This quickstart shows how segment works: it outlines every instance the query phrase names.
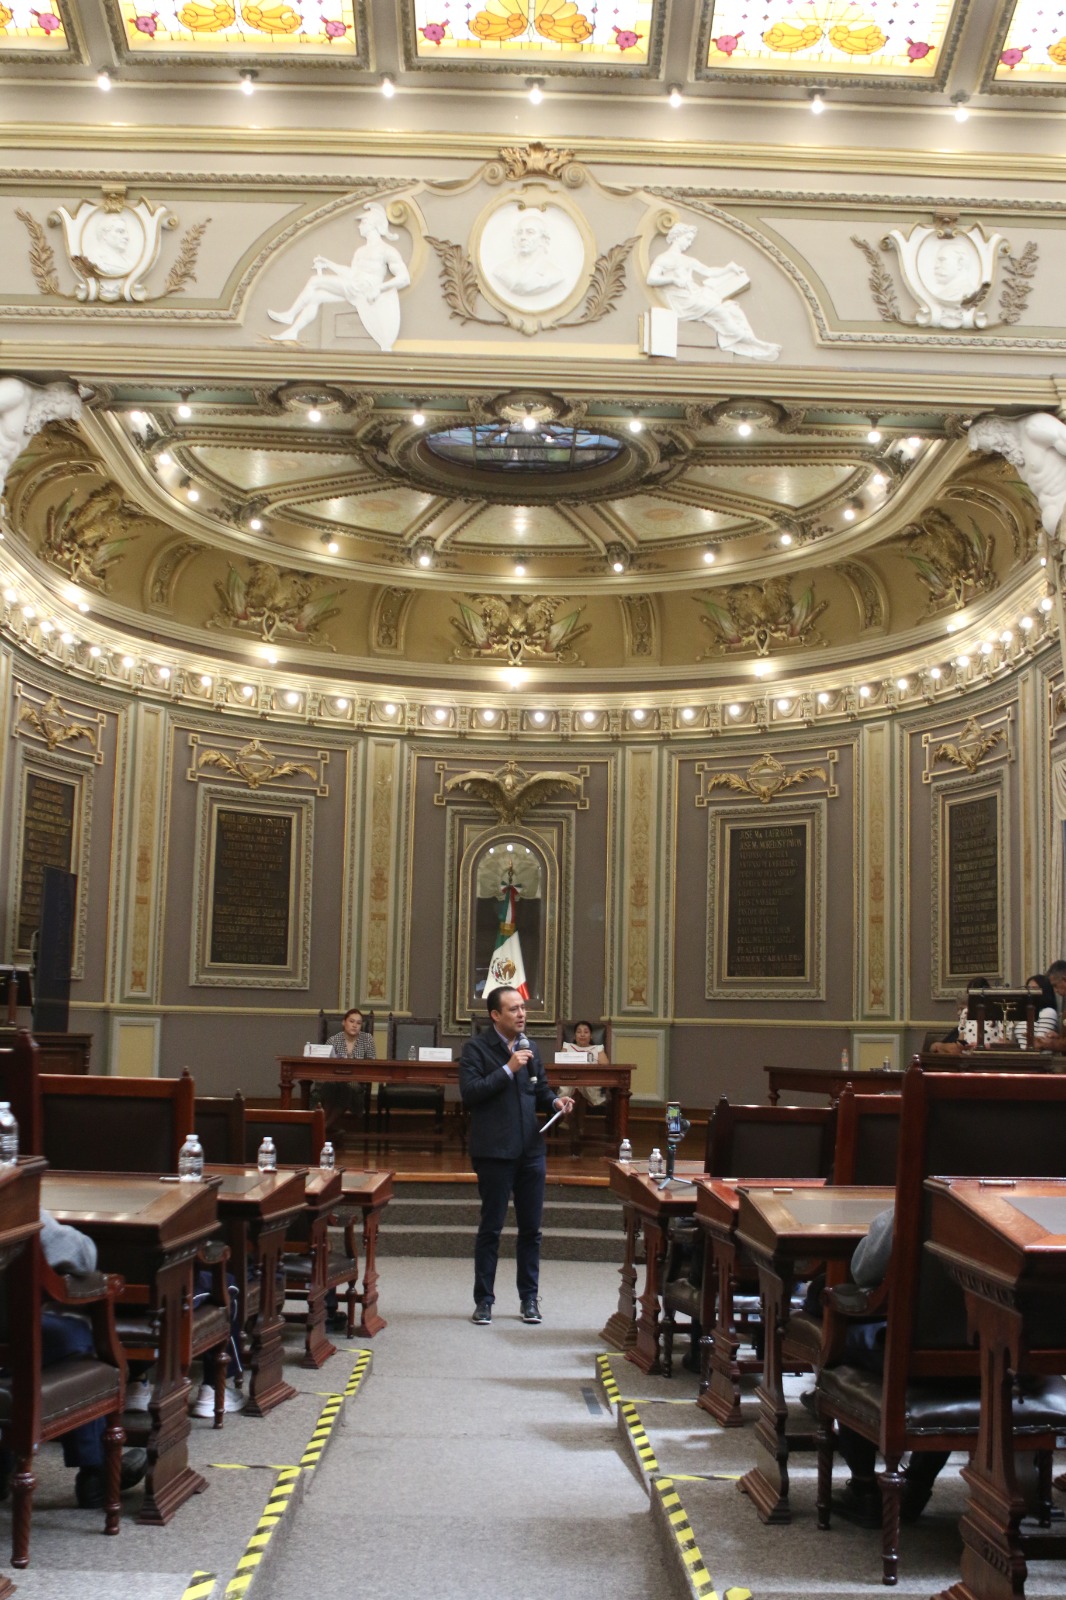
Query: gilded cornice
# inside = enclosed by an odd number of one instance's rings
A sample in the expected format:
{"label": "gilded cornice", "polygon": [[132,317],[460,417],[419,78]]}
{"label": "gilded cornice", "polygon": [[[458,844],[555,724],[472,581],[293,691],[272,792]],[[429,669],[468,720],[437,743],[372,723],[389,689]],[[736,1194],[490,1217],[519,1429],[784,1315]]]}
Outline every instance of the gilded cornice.
{"label": "gilded cornice", "polygon": [[[628,138],[592,139],[560,134],[556,142],[565,142],[579,161],[636,164],[642,167],[764,171],[779,175],[791,171],[863,174],[909,178],[923,176],[973,181],[976,165],[983,179],[1017,183],[1021,159],[1015,152],[903,150],[855,146],[838,147],[673,140],[668,142]],[[343,158],[494,159],[499,153],[499,133],[464,134],[446,130],[390,130],[386,141],[379,132],[328,128],[279,129],[159,125],[66,124],[61,135],[63,152],[127,152],[132,155],[177,150],[196,154],[319,157],[333,164]],[[50,149],[56,140],[55,123],[0,122],[0,150]],[[1066,175],[1066,155],[1025,152],[1023,167],[1026,181],[1061,182]],[[929,115],[924,107],[915,112],[894,108],[900,115]],[[720,113],[724,103],[715,96],[712,107]],[[748,110],[752,102],[734,102]]]}

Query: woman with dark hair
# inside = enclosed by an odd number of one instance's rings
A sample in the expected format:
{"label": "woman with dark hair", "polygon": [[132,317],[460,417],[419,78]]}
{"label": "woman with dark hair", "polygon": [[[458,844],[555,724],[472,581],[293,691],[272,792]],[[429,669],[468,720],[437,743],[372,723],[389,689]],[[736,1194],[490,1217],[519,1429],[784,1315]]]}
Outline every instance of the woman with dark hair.
{"label": "woman with dark hair", "polygon": [[[1037,1007],[1034,1025],[1034,1049],[1053,1049],[1058,1038],[1059,1024],[1054,991],[1048,978],[1043,974],[1034,974],[1026,979],[1026,988],[1036,1001]],[[1028,1048],[1027,1020],[1019,1019],[1010,1026],[1014,1040],[1023,1049]]]}
{"label": "woman with dark hair", "polygon": [[[991,987],[987,977],[979,976],[969,980],[966,993],[961,997],[958,1025],[944,1038],[931,1046],[932,1053],[959,1054],[977,1048],[977,1021],[968,1016],[968,997],[974,990],[984,990]],[[1004,1041],[1004,1024],[1000,1021],[986,1019],[984,1026],[984,1047],[989,1048],[1002,1045]]]}

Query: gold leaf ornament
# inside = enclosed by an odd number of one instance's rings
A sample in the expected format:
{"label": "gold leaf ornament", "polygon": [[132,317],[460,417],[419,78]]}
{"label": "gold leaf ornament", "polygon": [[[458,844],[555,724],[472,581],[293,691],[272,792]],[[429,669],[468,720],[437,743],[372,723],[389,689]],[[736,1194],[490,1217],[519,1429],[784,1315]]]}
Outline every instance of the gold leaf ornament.
{"label": "gold leaf ornament", "polygon": [[791,54],[813,47],[822,36],[822,29],[820,25],[812,23],[799,27],[787,22],[779,22],[772,25],[763,35],[763,41],[770,50],[776,53]]}

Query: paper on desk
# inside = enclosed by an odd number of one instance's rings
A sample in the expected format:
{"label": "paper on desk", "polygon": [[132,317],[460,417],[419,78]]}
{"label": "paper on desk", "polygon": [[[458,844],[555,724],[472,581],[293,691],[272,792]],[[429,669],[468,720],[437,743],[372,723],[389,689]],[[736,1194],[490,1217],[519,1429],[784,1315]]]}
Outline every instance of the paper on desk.
{"label": "paper on desk", "polygon": [[543,1134],[555,1124],[564,1113],[561,1108],[544,1124],[541,1126],[540,1131]]}

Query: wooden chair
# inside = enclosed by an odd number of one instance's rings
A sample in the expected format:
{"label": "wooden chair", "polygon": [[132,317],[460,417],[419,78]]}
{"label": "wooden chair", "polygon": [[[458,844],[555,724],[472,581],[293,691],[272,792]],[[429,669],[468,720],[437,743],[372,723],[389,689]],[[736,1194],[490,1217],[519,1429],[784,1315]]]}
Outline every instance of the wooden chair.
{"label": "wooden chair", "polygon": [[[876,1446],[886,1462],[881,1474],[883,1579],[888,1585],[897,1582],[900,1508],[904,1479],[899,1467],[905,1451],[974,1449],[980,1414],[979,1353],[969,1342],[963,1295],[940,1262],[926,1250],[930,1207],[922,1185],[929,1175],[1000,1177],[1066,1175],[1066,1079],[1046,1076],[926,1073],[913,1066],[904,1078],[895,1202],[894,1242],[888,1274],[878,1289],[862,1290],[850,1285],[827,1290],[825,1341],[828,1360],[818,1375],[815,1391],[819,1422],[818,1520],[821,1528],[829,1527],[834,1421],[843,1423]],[[1066,1382],[1025,1372],[1024,1351],[1019,1407],[1015,1414],[1015,1440],[1040,1453],[1041,1511],[1049,1518],[1051,1457],[1057,1435],[1066,1429]],[[848,1319],[887,1318],[883,1375],[840,1361]]]}
{"label": "wooden chair", "polygon": [[[836,1108],[733,1105],[723,1095],[709,1120],[705,1150],[705,1171],[716,1177],[743,1178],[804,1179],[825,1177],[831,1169],[836,1122]],[[698,1226],[688,1220],[672,1227],[664,1275],[661,1361],[665,1376],[672,1374],[672,1351],[677,1315],[689,1317],[690,1352],[687,1363],[693,1367],[703,1331],[699,1320],[705,1264]],[[758,1279],[752,1268],[737,1277],[729,1307],[723,1308],[729,1319],[730,1343],[739,1348],[739,1335],[755,1338]],[[761,1370],[761,1358],[737,1360],[734,1347],[730,1367],[731,1374]],[[707,1329],[704,1355],[710,1358],[711,1329]],[[801,1368],[809,1364],[809,1355],[796,1356]]]}
{"label": "wooden chair", "polygon": [[[325,1045],[333,1036],[342,1031],[344,1013],[327,1013],[324,1009],[320,1009],[318,1015],[318,1042]],[[361,1088],[363,1127],[368,1129],[371,1105],[372,1085],[368,1083],[363,1085],[351,1085],[350,1088]],[[364,1010],[359,1006],[363,1016],[363,1032],[372,1038],[375,1033],[375,1014],[373,1010]]]}
{"label": "wooden chair", "polygon": [[[588,1119],[606,1120],[607,1111],[609,1102],[605,1099],[601,1105],[593,1106],[580,1091],[576,1096],[575,1110],[570,1127],[572,1151],[576,1153],[583,1142],[586,1134],[586,1123]],[[601,1021],[594,1024],[590,1023],[591,1047],[603,1050],[608,1060],[612,1058],[613,1034],[611,1021]],[[574,1021],[558,1021],[556,1027],[555,1051],[560,1053],[567,1043],[574,1043],[578,1018]],[[561,1066],[553,1069],[555,1075],[565,1075],[565,1067]],[[609,1136],[609,1129],[605,1126],[603,1130],[605,1141]]]}
{"label": "wooden chair", "polygon": [[42,1152],[54,1169],[76,1171],[176,1173],[180,1147],[195,1125],[195,1086],[186,1068],[179,1078],[84,1077],[41,1074]]}
{"label": "wooden chair", "polygon": [[[125,1439],[122,1423],[126,1382],[126,1361],[116,1333],[113,1304],[123,1285],[120,1278],[97,1273],[61,1277],[45,1263],[37,1237],[20,1250],[0,1284],[0,1369],[0,1438],[16,1459],[12,1479],[12,1565],[18,1569],[29,1565],[33,1495],[36,1485],[32,1462],[38,1446],[90,1421],[105,1418],[104,1447],[105,1496],[104,1533],[119,1533],[121,1452]],[[46,1367],[42,1363],[42,1311],[46,1302],[91,1320],[95,1355],[71,1358]]]}
{"label": "wooden chair", "polygon": [[[312,1230],[298,1226],[288,1232],[283,1260],[286,1298],[305,1302],[306,1310],[296,1319],[306,1324],[313,1294],[342,1289],[346,1310],[346,1337],[354,1336],[358,1295],[358,1250],[355,1238],[354,1216],[349,1216],[343,1224],[343,1250],[330,1250],[328,1232],[312,1236]],[[325,1138],[325,1115],[321,1106],[310,1111],[249,1108],[245,1113],[245,1158],[254,1163],[262,1138],[268,1134],[274,1139],[279,1165],[317,1168]]]}
{"label": "wooden chair", "polygon": [[237,1164],[245,1162],[245,1101],[239,1089],[232,1097],[196,1097],[194,1103],[195,1132],[203,1148],[205,1162],[211,1165],[224,1164]]}
{"label": "wooden chair", "polygon": [[[377,1089],[376,1119],[379,1129],[383,1119],[387,1132],[391,1111],[395,1109],[428,1110],[434,1112],[436,1131],[443,1132],[445,1108],[445,1087],[380,1083]],[[412,1050],[416,1052],[421,1047],[437,1047],[440,1035],[440,1016],[429,1018],[400,1018],[389,1013],[386,1054],[389,1060],[401,1061],[408,1059]]]}

